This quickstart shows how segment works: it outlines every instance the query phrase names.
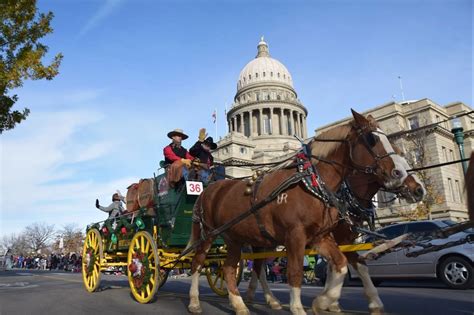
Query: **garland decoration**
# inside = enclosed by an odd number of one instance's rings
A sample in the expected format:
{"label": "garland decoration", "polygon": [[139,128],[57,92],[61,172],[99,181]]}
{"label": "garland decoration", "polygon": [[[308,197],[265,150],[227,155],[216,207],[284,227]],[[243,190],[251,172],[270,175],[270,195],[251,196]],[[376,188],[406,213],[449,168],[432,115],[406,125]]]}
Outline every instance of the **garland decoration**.
{"label": "garland decoration", "polygon": [[133,283],[137,291],[141,292],[145,290],[150,281],[152,274],[149,264],[150,264],[147,254],[142,253],[139,249],[133,254],[131,263],[128,267],[133,279]]}

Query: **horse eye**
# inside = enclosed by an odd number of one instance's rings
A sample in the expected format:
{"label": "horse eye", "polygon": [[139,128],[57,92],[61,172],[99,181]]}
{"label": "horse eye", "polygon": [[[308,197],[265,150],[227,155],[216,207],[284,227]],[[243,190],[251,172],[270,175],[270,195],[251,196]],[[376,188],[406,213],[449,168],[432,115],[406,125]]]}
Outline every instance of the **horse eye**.
{"label": "horse eye", "polygon": [[368,133],[366,136],[367,143],[372,147],[375,146],[376,142],[376,138],[375,137],[372,133]]}

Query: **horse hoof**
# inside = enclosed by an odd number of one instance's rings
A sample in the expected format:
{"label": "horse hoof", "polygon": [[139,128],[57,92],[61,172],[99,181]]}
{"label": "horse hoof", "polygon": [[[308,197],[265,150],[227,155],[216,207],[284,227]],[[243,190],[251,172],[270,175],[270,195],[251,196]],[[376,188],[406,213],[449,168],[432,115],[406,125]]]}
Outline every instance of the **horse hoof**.
{"label": "horse hoof", "polygon": [[306,311],[302,308],[293,308],[295,309],[290,309],[293,315],[307,315]]}
{"label": "horse hoof", "polygon": [[202,313],[202,309],[201,309],[200,305],[189,305],[188,307],[188,311],[193,314],[200,314]]}
{"label": "horse hoof", "polygon": [[381,315],[385,313],[383,308],[372,308],[374,309],[370,309],[370,314],[373,315]]}
{"label": "horse hoof", "polygon": [[331,312],[339,313],[342,312],[341,307],[340,309],[339,305],[330,305],[328,309]]}
{"label": "horse hoof", "polygon": [[270,306],[272,310],[281,310],[282,308],[281,304],[277,301],[273,301],[269,303]]}
{"label": "horse hoof", "polygon": [[236,315],[250,315],[250,311],[247,309],[243,309],[236,311]]}

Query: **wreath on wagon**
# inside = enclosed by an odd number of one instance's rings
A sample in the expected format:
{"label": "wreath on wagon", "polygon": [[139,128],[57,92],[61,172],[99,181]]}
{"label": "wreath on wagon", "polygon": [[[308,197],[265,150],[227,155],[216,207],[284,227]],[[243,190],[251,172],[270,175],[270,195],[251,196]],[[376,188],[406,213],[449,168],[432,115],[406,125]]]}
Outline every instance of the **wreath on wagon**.
{"label": "wreath on wagon", "polygon": [[132,262],[128,267],[133,279],[133,284],[137,291],[141,292],[145,290],[147,286],[150,282],[152,275],[150,268],[150,264],[148,256],[139,250],[137,250],[132,256]]}
{"label": "wreath on wagon", "polygon": [[88,247],[86,250],[85,260],[86,268],[86,273],[89,278],[92,274],[94,269],[94,266],[97,260],[97,256],[93,248],[92,247]]}

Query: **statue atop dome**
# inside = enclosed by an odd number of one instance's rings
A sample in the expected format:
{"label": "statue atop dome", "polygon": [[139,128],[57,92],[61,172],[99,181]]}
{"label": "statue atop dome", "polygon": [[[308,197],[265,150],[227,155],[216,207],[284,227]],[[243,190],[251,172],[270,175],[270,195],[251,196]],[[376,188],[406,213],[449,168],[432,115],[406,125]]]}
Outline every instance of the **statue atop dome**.
{"label": "statue atop dome", "polygon": [[256,58],[263,57],[270,57],[268,46],[266,42],[264,41],[264,37],[262,34],[260,41],[258,45],[258,53],[256,57]]}

